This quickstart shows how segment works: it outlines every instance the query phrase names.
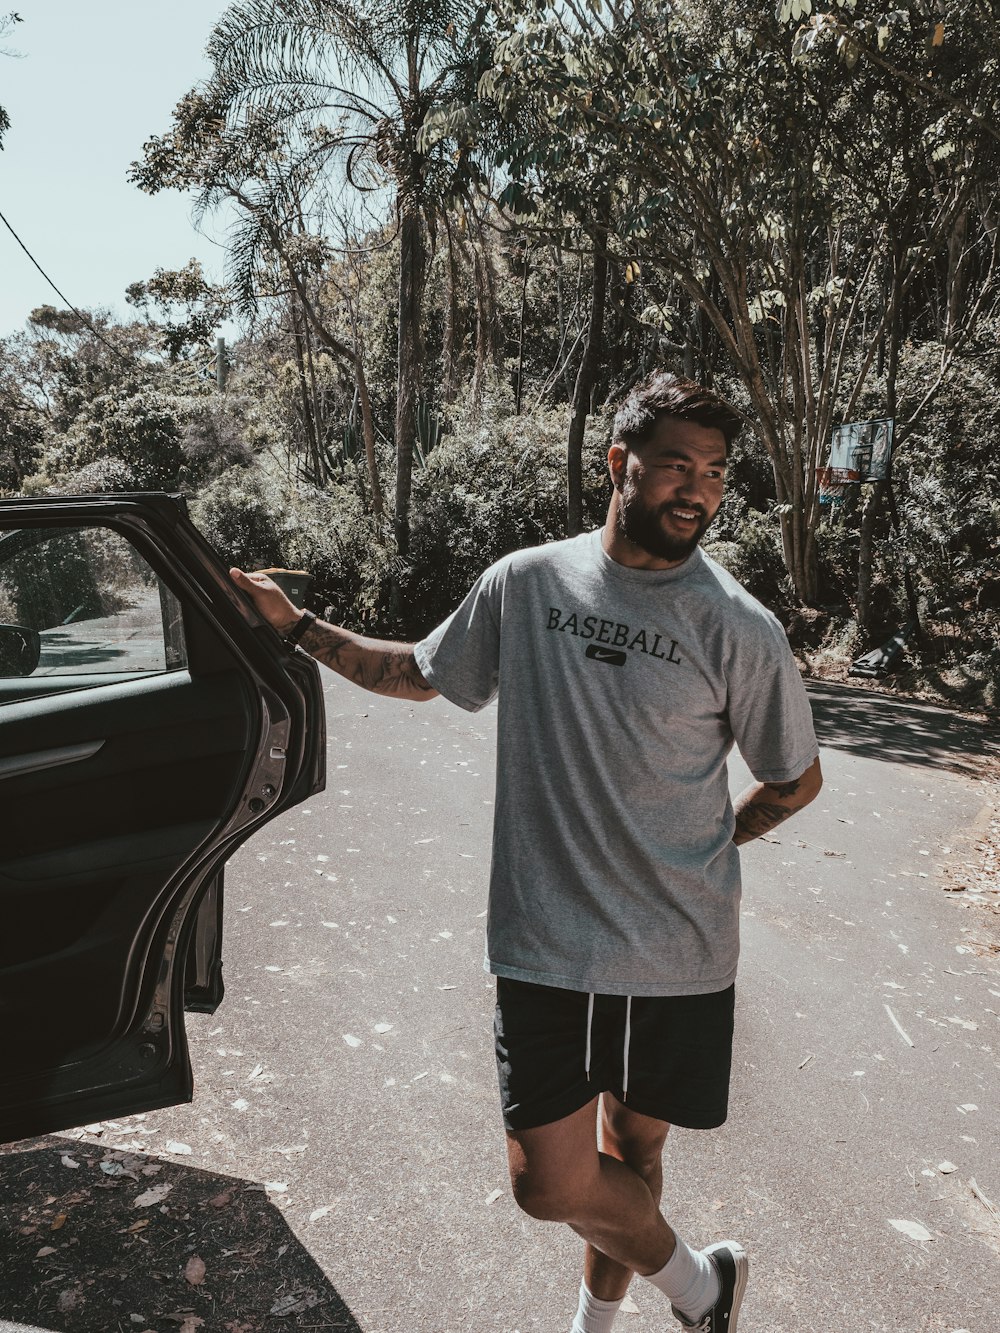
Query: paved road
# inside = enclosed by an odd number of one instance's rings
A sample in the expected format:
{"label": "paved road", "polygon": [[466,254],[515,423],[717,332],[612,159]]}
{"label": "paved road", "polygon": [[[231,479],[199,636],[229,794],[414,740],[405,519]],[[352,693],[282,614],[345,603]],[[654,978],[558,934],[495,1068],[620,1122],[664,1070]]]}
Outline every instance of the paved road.
{"label": "paved road", "polygon": [[[481,969],[496,712],[468,716],[440,701],[414,707],[364,695],[332,677],[329,681],[329,790],[258,837],[230,865],[227,893],[227,999],[217,1015],[190,1020],[197,1084],[195,1105],[126,1122],[87,1139],[167,1156],[174,1176],[260,1182],[288,1225],[284,1248],[258,1244],[248,1272],[264,1291],[292,1250],[311,1265],[318,1305],[233,1326],[237,1333],[293,1327],[404,1333],[566,1333],[575,1303],[580,1245],[572,1235],[520,1216],[507,1189],[490,1042],[491,984]],[[817,803],[766,841],[745,849],[744,954],[730,1123],[710,1135],[674,1130],[668,1142],[665,1211],[696,1245],[727,1234],[749,1242],[753,1273],[740,1333],[822,1329],[835,1333],[997,1333],[1000,1267],[1000,1137],[1000,966],[994,916],[943,891],[939,868],[964,855],[986,802],[977,759],[991,741],[944,713],[831,686],[815,690],[827,785]],[[659,1333],[673,1327],[658,1292],[634,1282],[634,1312],[618,1316],[623,1333]],[[218,1307],[203,1328],[230,1329]],[[169,1140],[192,1148],[190,1155],[165,1152]],[[748,776],[734,763],[734,788]]]}

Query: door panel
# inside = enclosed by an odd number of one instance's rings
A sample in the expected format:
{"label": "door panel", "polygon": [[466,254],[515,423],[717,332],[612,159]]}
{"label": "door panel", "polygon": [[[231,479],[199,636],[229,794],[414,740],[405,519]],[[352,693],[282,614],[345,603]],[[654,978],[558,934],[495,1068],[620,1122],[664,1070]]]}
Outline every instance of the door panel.
{"label": "door panel", "polygon": [[183,1024],[185,988],[198,1008],[211,1008],[220,998],[221,867],[234,848],[274,813],[322,786],[322,706],[314,662],[291,652],[236,594],[220,561],[167,497],[129,497],[0,503],[0,618],[38,632],[44,645],[37,674],[0,680],[0,920],[0,1138],[17,1137],[190,1098],[191,1082]]}

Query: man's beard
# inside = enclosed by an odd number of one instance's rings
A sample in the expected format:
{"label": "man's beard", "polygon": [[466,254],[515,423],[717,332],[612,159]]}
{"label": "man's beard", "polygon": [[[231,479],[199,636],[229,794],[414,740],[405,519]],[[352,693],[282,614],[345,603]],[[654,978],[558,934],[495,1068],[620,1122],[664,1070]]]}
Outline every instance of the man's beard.
{"label": "man's beard", "polygon": [[[655,557],[674,563],[683,561],[694,551],[715,515],[708,516],[701,505],[681,505],[671,502],[652,508],[644,504],[638,495],[634,483],[626,478],[619,499],[617,521],[620,532],[633,544]],[[662,527],[662,516],[674,507],[686,508],[701,515],[697,526],[688,537],[673,537]]]}

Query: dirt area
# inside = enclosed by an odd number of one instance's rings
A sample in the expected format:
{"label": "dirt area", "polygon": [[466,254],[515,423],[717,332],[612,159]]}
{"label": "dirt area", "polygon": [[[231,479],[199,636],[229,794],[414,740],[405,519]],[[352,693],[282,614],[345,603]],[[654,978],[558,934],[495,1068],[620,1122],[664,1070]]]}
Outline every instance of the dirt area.
{"label": "dirt area", "polygon": [[0,1317],[66,1333],[267,1333],[282,1330],[337,1330],[360,1333],[358,1324],[270,1199],[267,1186],[230,1178],[142,1153],[101,1146],[92,1139],[106,1137],[113,1142],[153,1121],[153,1114],[98,1126],[86,1138],[46,1137],[0,1147],[0,1222],[3,1286]]}

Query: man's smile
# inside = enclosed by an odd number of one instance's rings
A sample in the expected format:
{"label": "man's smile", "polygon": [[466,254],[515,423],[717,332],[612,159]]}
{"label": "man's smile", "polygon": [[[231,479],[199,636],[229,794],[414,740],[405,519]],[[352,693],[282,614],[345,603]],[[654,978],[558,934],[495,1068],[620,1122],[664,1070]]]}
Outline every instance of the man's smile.
{"label": "man's smile", "polygon": [[691,507],[668,504],[663,506],[662,512],[682,522],[698,522],[703,521],[705,514],[701,507]]}

